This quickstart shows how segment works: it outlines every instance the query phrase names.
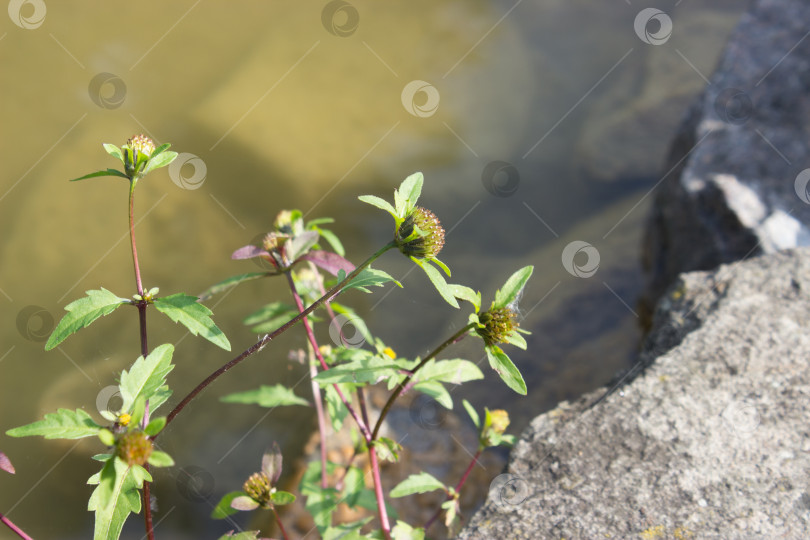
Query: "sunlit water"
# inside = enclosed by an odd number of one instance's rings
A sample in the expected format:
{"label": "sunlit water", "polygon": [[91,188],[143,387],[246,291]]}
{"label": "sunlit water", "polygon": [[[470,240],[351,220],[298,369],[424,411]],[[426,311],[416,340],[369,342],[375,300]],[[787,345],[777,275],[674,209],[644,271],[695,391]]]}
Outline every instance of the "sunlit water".
{"label": "sunlit water", "polygon": [[[389,216],[356,200],[367,192],[389,198],[406,175],[423,170],[426,180],[421,203],[438,214],[449,234],[442,258],[453,270],[453,280],[483,290],[485,305],[515,268],[532,263],[536,271],[521,301],[522,327],[533,331],[528,351],[512,353],[530,387],[528,398],[518,398],[482,363],[488,379],[453,391],[454,400],[510,409],[516,434],[539,412],[606,382],[615,371],[631,364],[639,334],[634,304],[640,287],[639,244],[643,219],[660,172],[643,164],[661,162],[683,106],[700,90],[744,1],[667,3],[658,7],[672,15],[673,34],[659,46],[633,26],[642,6],[625,2],[396,2],[307,3],[191,2],[86,3],[31,2],[22,6],[22,19],[0,18],[0,146],[4,160],[0,185],[0,305],[5,323],[0,335],[0,432],[38,419],[59,407],[84,408],[97,418],[97,397],[138,354],[137,315],[122,309],[45,354],[44,339],[66,304],[99,285],[125,297],[134,292],[126,225],[126,183],[113,177],[68,184],[67,179],[116,164],[101,150],[101,142],[121,144],[138,131],[171,143],[189,162],[173,180],[165,169],[144,179],[137,190],[139,252],[146,287],[159,286],[162,293],[197,293],[226,276],[257,269],[250,261],[230,261],[229,254],[267,230],[279,209],[300,208],[310,218],[330,215],[352,261],[359,262],[392,237]],[[237,525],[209,521],[211,506],[258,467],[261,451],[274,439],[284,446],[291,464],[315,426],[311,411],[300,407],[271,410],[216,402],[220,395],[265,384],[300,384],[304,368],[287,360],[287,350],[303,346],[302,332],[294,331],[226,375],[190,406],[161,438],[160,444],[176,458],[179,467],[157,474],[158,538],[213,538]],[[0,509],[37,538],[87,538],[92,528],[85,482],[97,467],[88,457],[101,451],[99,443],[1,437],[0,446],[18,468],[15,477],[0,473]],[[404,357],[424,354],[467,320],[442,302],[420,271],[394,252],[377,263],[402,281],[406,288],[345,295],[367,319],[372,330]],[[177,399],[231,356],[150,312],[149,344],[176,343],[176,368],[169,378]],[[208,303],[238,353],[256,340],[239,321],[264,302],[289,297],[281,281],[249,283]],[[575,239],[590,243],[599,254],[598,271],[590,277],[577,277],[563,267],[563,249]],[[447,353],[479,362],[484,352],[471,338]],[[141,538],[140,517],[132,517],[124,537]],[[302,383],[295,392],[309,399],[309,384]],[[582,252],[568,269],[587,262]]]}

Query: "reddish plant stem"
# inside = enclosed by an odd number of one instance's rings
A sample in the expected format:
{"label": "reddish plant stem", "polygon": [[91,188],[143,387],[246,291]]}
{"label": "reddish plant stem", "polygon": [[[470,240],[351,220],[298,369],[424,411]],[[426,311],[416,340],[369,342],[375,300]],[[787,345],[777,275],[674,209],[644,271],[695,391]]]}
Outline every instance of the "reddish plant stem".
{"label": "reddish plant stem", "polygon": [[391,540],[390,533],[391,529],[387,514],[381,480],[379,463],[373,441],[368,441],[367,444],[374,485],[375,496],[378,508],[378,515],[380,520],[383,533],[386,540]]}
{"label": "reddish plant stem", "polygon": [[186,405],[213,381],[249,356],[257,352],[278,336],[303,319],[323,303],[331,300],[355,277],[367,266],[386,251],[396,246],[392,240],[349,274],[344,281],[336,285],[302,312],[273,332],[265,335],[262,339],[235,358],[215,371],[195,387],[167,416],[167,425],[184,409]]}
{"label": "reddish plant stem", "polygon": [[275,508],[276,507],[272,507],[272,510],[281,533],[284,540],[288,540],[288,537],[281,520]]}
{"label": "reddish plant stem", "polygon": [[11,520],[1,513],[0,514],[0,522],[7,526],[10,530],[16,534],[21,538],[25,540],[33,540],[30,536],[26,534],[23,530],[13,523]]}
{"label": "reddish plant stem", "polygon": [[[138,177],[130,178],[129,203],[129,230],[137,294],[143,297],[144,293],[138,258],[134,227],[134,192]],[[151,509],[150,483],[145,481],[143,485],[142,498],[142,504],[144,508],[144,519],[147,539],[154,540],[153,523]],[[146,319],[146,312],[147,302],[142,298],[138,303],[141,351],[143,357],[148,356],[148,349]],[[144,428],[149,423],[149,405],[147,401],[141,424]],[[145,470],[149,470],[147,465]]]}
{"label": "reddish plant stem", "polygon": [[[479,448],[459,481],[455,487],[456,497],[459,493],[478,460],[484,449],[485,448],[479,447]],[[425,525],[424,530],[426,532],[440,515],[442,511],[441,506]],[[453,497],[449,493],[445,501],[451,500]]]}
{"label": "reddish plant stem", "polygon": [[474,324],[470,323],[462,328],[452,336],[446,340],[422,360],[400,384],[394,390],[385,404],[375,425],[372,434],[372,439],[376,439],[385,417],[386,417],[395,401],[417,373],[430,359],[434,358],[439,354],[447,347],[463,338],[469,330],[473,328]]}

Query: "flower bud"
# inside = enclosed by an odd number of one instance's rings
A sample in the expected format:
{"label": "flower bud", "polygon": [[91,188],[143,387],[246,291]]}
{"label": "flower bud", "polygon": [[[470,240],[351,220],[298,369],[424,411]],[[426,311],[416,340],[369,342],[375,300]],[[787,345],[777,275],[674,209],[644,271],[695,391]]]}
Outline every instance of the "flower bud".
{"label": "flower bud", "polygon": [[153,141],[144,135],[138,135],[128,139],[127,144],[122,147],[124,159],[124,165],[126,174],[132,178],[138,176],[155,149],[155,145]]}
{"label": "flower bud", "polygon": [[404,220],[396,231],[395,238],[398,247],[403,254],[420,258],[435,258],[444,246],[445,232],[438,218],[430,211],[421,207],[416,207],[410,215]]}
{"label": "flower bud", "polygon": [[153,449],[153,443],[145,433],[141,431],[132,431],[125,434],[119,438],[116,444],[116,455],[130,465],[144,465],[147,461],[151,454]]}
{"label": "flower bud", "polygon": [[487,346],[490,346],[507,342],[507,336],[517,329],[519,325],[516,321],[517,314],[508,307],[502,307],[481,313],[478,317],[480,323],[484,325],[484,328],[476,328],[476,332],[483,338]]}
{"label": "flower bud", "polygon": [[269,507],[271,504],[271,485],[268,476],[263,472],[257,472],[250,476],[243,486],[243,491],[252,499],[264,507]]}
{"label": "flower bud", "polygon": [[[127,142],[129,148],[140,153],[145,155],[148,159],[155,150],[155,143],[148,137],[142,134],[130,138]],[[137,155],[136,160],[137,162]]]}

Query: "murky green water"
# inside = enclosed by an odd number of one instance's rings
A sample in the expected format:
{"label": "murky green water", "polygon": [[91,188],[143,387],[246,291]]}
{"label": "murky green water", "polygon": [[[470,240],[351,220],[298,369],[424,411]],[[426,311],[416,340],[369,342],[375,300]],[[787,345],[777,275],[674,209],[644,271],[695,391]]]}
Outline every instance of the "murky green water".
{"label": "murky green water", "polygon": [[[0,306],[5,324],[0,330],[0,432],[37,419],[58,407],[83,408],[96,415],[97,397],[138,354],[137,315],[123,310],[97,322],[53,352],[43,352],[46,335],[66,304],[99,285],[125,297],[134,292],[126,225],[126,184],[114,177],[71,184],[65,180],[115,163],[102,152],[101,142],[121,144],[138,131],[172,145],[190,161],[173,179],[164,169],[138,186],[139,248],[146,287],[160,286],[162,293],[197,292],[226,276],[255,269],[250,261],[231,262],[230,253],[265,231],[280,208],[298,207],[310,217],[333,216],[350,258],[357,263],[390,238],[390,218],[355,199],[368,192],[387,197],[405,176],[419,169],[427,176],[422,202],[441,218],[449,234],[443,258],[454,270],[454,279],[483,290],[485,303],[514,268],[534,263],[535,275],[521,303],[524,327],[534,331],[528,352],[513,355],[530,384],[529,396],[520,400],[492,378],[453,393],[477,404],[511,409],[516,433],[542,410],[600,384],[631,360],[638,334],[633,304],[639,288],[638,245],[649,191],[660,178],[656,168],[685,105],[703,85],[744,1],[669,3],[657,7],[672,15],[673,34],[658,46],[642,41],[633,22],[643,6],[621,2],[425,2],[227,2],[56,3],[28,0],[17,18],[0,17],[0,145],[4,162],[0,178]],[[305,373],[287,360],[287,350],[303,344],[301,332],[293,332],[221,379],[176,421],[160,440],[180,466],[157,474],[158,538],[212,538],[236,525],[213,523],[206,517],[221,494],[234,489],[257,466],[261,450],[276,439],[295,457],[315,426],[310,411],[300,408],[269,411],[216,403],[223,393],[279,382],[295,386]],[[10,439],[0,434],[0,447],[16,464],[17,475],[0,475],[0,509],[37,538],[87,538],[93,518],[85,509],[98,443]],[[367,316],[373,331],[403,355],[424,354],[467,318],[450,310],[426,286],[425,276],[393,253],[378,264],[402,280],[407,289],[345,296]],[[150,344],[176,342],[178,366],[169,378],[178,398],[231,356],[150,314]],[[255,340],[238,321],[262,302],[288,297],[282,283],[249,283],[208,304],[238,352]],[[575,277],[560,263],[564,247],[576,239],[591,243],[601,256],[598,271],[591,278]],[[483,353],[470,339],[453,352],[477,361]],[[131,518],[124,537],[141,538],[139,518]],[[307,383],[296,390],[308,398]]]}

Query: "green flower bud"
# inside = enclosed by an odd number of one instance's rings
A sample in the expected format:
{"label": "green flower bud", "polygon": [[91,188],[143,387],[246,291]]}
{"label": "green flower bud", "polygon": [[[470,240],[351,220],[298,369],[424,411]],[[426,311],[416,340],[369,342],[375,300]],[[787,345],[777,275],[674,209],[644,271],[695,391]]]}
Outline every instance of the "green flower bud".
{"label": "green flower bud", "polygon": [[153,450],[153,443],[145,433],[141,431],[131,431],[120,437],[116,443],[116,455],[130,465],[138,465],[143,466],[147,461]]}
{"label": "green flower bud", "polygon": [[485,424],[482,435],[482,443],[484,447],[497,446],[501,442],[503,434],[510,423],[508,412],[501,409],[497,409],[492,411],[487,410]]}
{"label": "green flower bud", "polygon": [[444,246],[445,232],[438,218],[430,211],[421,207],[416,207],[413,211],[400,225],[395,234],[395,239],[398,247],[403,254],[420,258],[435,258]]}
{"label": "green flower bud", "polygon": [[264,472],[257,472],[250,476],[243,486],[243,491],[252,499],[262,506],[266,508],[271,506],[271,498],[272,490],[270,480]]}
{"label": "green flower bud", "polygon": [[136,151],[149,157],[151,156],[155,149],[155,143],[148,137],[142,134],[141,134],[128,139],[127,146],[134,151]]}
{"label": "green flower bud", "polygon": [[507,342],[507,336],[517,329],[519,325],[516,321],[517,315],[514,311],[507,307],[502,307],[481,313],[478,317],[480,323],[485,326],[482,328],[476,328],[476,332],[483,338],[487,346],[490,346]]}
{"label": "green flower bud", "polygon": [[155,149],[155,144],[151,139],[142,134],[130,138],[122,148],[124,159],[124,165],[126,174],[133,178],[142,170],[148,160],[151,156]]}

